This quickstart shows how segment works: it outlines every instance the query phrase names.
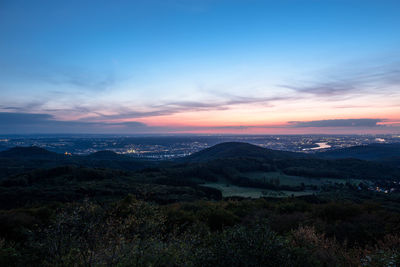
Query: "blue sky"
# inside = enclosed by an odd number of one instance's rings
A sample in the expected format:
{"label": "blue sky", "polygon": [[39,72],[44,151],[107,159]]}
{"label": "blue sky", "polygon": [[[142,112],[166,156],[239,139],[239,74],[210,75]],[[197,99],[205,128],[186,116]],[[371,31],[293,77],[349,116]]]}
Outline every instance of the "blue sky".
{"label": "blue sky", "polygon": [[[397,132],[400,119],[400,35],[400,2],[387,0],[333,1],[259,1],[255,0],[239,1],[156,0],[138,1],[15,1],[1,0],[0,5],[0,111],[0,124],[4,133],[50,132],[68,132],[72,131],[137,133],[192,132],[231,132],[236,126],[240,133],[296,133],[300,127],[291,127],[291,121],[338,121],[360,119],[379,121],[375,126],[349,127],[333,123],[331,128],[321,127],[320,132]],[[14,115],[22,118],[20,123],[9,124]],[[42,121],[31,120],[37,117],[46,119],[46,128]],[[316,130],[305,126],[303,132]]]}

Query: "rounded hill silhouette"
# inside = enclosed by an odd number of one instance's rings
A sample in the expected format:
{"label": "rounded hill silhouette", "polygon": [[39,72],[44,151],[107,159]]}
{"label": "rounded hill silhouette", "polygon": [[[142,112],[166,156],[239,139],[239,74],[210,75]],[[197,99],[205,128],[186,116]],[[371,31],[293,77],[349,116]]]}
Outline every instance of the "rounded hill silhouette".
{"label": "rounded hill silhouette", "polygon": [[28,147],[15,147],[5,151],[0,152],[0,157],[17,158],[46,158],[60,156],[57,153],[46,150],[46,149],[35,146],[32,146]]}
{"label": "rounded hill silhouette", "polygon": [[253,158],[276,159],[292,158],[299,157],[303,157],[304,155],[299,153],[283,151],[274,150],[265,148],[255,145],[247,143],[241,142],[224,142],[195,153],[185,158],[190,161],[206,161],[218,159],[229,158]]}

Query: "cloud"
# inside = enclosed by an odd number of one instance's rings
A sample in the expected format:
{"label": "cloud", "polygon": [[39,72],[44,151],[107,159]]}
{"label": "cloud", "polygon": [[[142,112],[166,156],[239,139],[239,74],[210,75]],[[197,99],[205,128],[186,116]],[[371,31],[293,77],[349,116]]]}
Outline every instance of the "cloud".
{"label": "cloud", "polygon": [[61,71],[52,76],[48,77],[46,81],[53,84],[57,85],[62,84],[66,84],[74,86],[82,89],[86,89],[94,91],[102,91],[112,87],[116,82],[116,80],[113,73],[107,73],[106,75],[99,77],[91,73],[78,70],[70,69],[68,70]]}
{"label": "cloud", "polygon": [[89,117],[84,120],[93,121],[112,120],[125,119],[133,119],[149,117],[165,116],[179,113],[201,111],[229,110],[233,105],[257,104],[261,104],[265,107],[272,107],[272,102],[288,98],[280,97],[248,97],[228,95],[224,99],[211,101],[171,101],[159,104],[146,106],[147,111],[142,111],[132,110],[132,108],[122,107],[121,106],[116,110],[116,114],[111,115],[101,114],[101,112],[97,113],[99,115],[95,117]]}
{"label": "cloud", "polygon": [[18,106],[0,105],[0,110],[5,110],[9,112],[14,111],[12,112],[25,113],[32,113],[33,110],[42,109],[42,108],[46,103],[48,101],[42,100],[40,101],[33,101],[27,102],[23,104]]}
{"label": "cloud", "polygon": [[0,125],[8,125],[27,124],[36,123],[47,122],[53,119],[53,116],[48,114],[38,114],[22,113],[18,113],[0,112]]}
{"label": "cloud", "polygon": [[304,121],[290,121],[288,122],[291,127],[376,127],[381,126],[377,124],[384,121],[381,119],[333,119],[331,120],[326,120]]}
{"label": "cloud", "polygon": [[56,86],[63,85],[67,85],[72,88],[74,87],[79,90],[93,92],[103,91],[112,87],[119,81],[121,81],[121,77],[117,78],[111,67],[109,69],[98,71],[94,69],[84,68],[74,65],[55,64],[41,59],[33,58],[15,58],[6,62],[0,61],[0,68],[3,70],[0,74],[0,78],[12,79],[16,81],[24,80],[34,84],[37,82],[50,84]]}
{"label": "cloud", "polygon": [[344,96],[347,96],[347,94],[357,92],[359,88],[347,82],[341,82],[338,81],[334,82],[319,83],[310,85],[294,85],[288,86],[290,85],[282,86],[291,89],[299,93],[305,93],[314,95],[320,97]]}
{"label": "cloud", "polygon": [[371,131],[379,130],[384,131],[397,131],[400,129],[395,125],[389,125],[384,127],[378,124],[387,120],[380,119],[341,119],[329,120],[307,121],[291,121],[284,125],[251,125],[201,126],[192,125],[182,126],[149,126],[141,122],[136,121],[122,122],[104,122],[72,120],[59,120],[49,114],[41,113],[34,114],[29,113],[0,112],[0,134],[76,134],[78,133],[85,134],[147,134],[208,132],[217,133],[246,133],[271,131],[277,133],[284,131],[289,134],[309,133],[308,128],[320,127],[319,132],[331,133],[336,131],[336,133],[348,133],[356,130]]}
{"label": "cloud", "polygon": [[[238,105],[255,104],[265,107],[272,107],[274,101],[277,101],[289,99],[291,97],[251,97],[228,94],[215,93],[209,100],[197,101],[184,100],[176,101],[167,101],[156,104],[148,104],[138,108],[135,102],[131,103],[127,102],[117,105],[101,105],[93,106],[92,104],[78,103],[70,103],[70,105],[57,108],[48,108],[46,107],[50,101],[46,100],[40,101],[31,101],[18,106],[16,105],[0,105],[0,111],[17,113],[30,114],[42,113],[49,114],[59,117],[63,117],[67,114],[83,118],[79,121],[86,122],[98,122],[118,120],[147,118],[151,117],[166,116],[181,113],[190,112],[207,111],[228,110],[234,106]],[[112,111],[112,114],[107,114],[103,111]]]}
{"label": "cloud", "polygon": [[400,61],[396,61],[382,65],[365,62],[353,62],[350,67],[346,66],[342,66],[338,68],[329,70],[319,75],[320,77],[314,81],[302,82],[292,82],[292,84],[279,85],[285,88],[291,89],[295,92],[301,94],[309,94],[317,97],[330,98],[334,100],[349,97],[355,94],[386,94],[389,90],[389,93],[398,93],[398,91],[394,91],[392,88],[400,86]]}
{"label": "cloud", "polygon": [[124,133],[135,133],[135,131],[142,131],[147,129],[147,126],[143,123],[135,121],[111,123],[99,122],[69,121],[56,120],[52,115],[48,114],[15,113],[9,112],[0,112],[0,133],[5,134],[20,133],[115,133],[119,132]]}
{"label": "cloud", "polygon": [[[373,63],[363,64],[359,63],[326,71],[313,81],[305,82],[290,82],[282,87],[292,89],[288,92],[281,93],[265,90],[265,92],[275,94],[270,96],[258,96],[251,90],[242,90],[243,95],[234,95],[217,89],[213,92],[207,91],[197,100],[187,100],[178,97],[174,98],[173,91],[170,96],[172,100],[162,101],[156,97],[150,102],[144,103],[137,99],[122,99],[111,103],[106,100],[99,103],[96,99],[97,91],[112,87],[116,80],[113,74],[101,75],[71,68],[56,68],[52,69],[46,65],[38,70],[33,70],[31,75],[50,83],[57,84],[70,84],[77,88],[79,92],[84,92],[86,87],[91,91],[84,97],[78,98],[83,95],[68,91],[59,91],[56,95],[52,94],[38,100],[21,103],[9,101],[0,106],[0,111],[4,111],[0,117],[1,131],[44,131],[58,132],[63,131],[115,131],[121,128],[121,132],[126,131],[150,131],[174,130],[174,127],[150,127],[140,123],[110,123],[110,121],[133,120],[139,120],[143,118],[165,116],[189,112],[229,110],[241,105],[245,108],[251,104],[264,107],[276,106],[276,102],[283,101],[292,101],[299,104],[302,100],[322,101],[339,100],[347,98],[377,94],[387,95],[392,94],[400,95],[400,61],[389,64],[380,65]],[[338,120],[291,121],[286,128],[326,127],[360,127],[377,127],[382,120],[378,119],[344,119]],[[207,127],[210,129],[243,130],[255,128],[285,128],[281,125],[274,126],[270,125],[263,126],[239,125],[237,126],[225,126]],[[364,105],[356,101],[338,102],[333,108],[365,108],[372,107],[373,102]],[[83,119],[70,121],[60,120],[55,118],[63,118],[67,116]],[[203,130],[202,126],[197,128],[193,126],[189,128]],[[277,107],[278,112],[286,112]],[[87,97],[93,94],[93,98]],[[365,116],[371,116],[366,112]],[[378,103],[377,108],[382,104]]]}

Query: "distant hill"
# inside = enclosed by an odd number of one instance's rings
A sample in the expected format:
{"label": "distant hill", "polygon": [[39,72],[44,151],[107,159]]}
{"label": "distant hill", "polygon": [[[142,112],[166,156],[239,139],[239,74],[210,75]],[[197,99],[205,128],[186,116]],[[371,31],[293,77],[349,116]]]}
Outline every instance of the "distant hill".
{"label": "distant hill", "polygon": [[2,151],[0,153],[0,157],[7,158],[53,158],[60,157],[64,156],[62,154],[58,154],[36,146],[32,146],[30,147],[15,147],[8,150]]}
{"label": "distant hill", "polygon": [[340,149],[324,152],[317,153],[316,156],[324,158],[334,159],[345,158],[352,158],[364,160],[385,161],[393,159],[400,159],[400,143],[394,143],[390,144],[373,144],[362,146],[355,146],[347,148]]}
{"label": "distant hill", "polygon": [[224,142],[200,151],[193,154],[184,158],[184,161],[201,162],[219,159],[232,158],[255,158],[272,159],[276,159],[295,158],[306,157],[306,155],[299,153],[283,151],[273,150],[247,143],[237,142]]}
{"label": "distant hill", "polygon": [[123,155],[114,152],[109,150],[100,151],[84,156],[78,156],[74,155],[70,156],[46,150],[46,149],[35,146],[29,147],[16,147],[0,152],[0,158],[28,159],[45,159],[49,160],[58,159],[62,159],[70,161],[83,161],[81,162],[90,161],[95,161],[99,160],[104,161],[139,161],[139,160]]}
{"label": "distant hill", "polygon": [[272,172],[281,172],[289,175],[319,178],[342,178],[385,179],[399,176],[400,170],[399,158],[400,144],[376,144],[368,146],[348,148],[324,153],[310,154],[273,150],[246,143],[236,142],[227,142],[210,147],[186,157],[167,162],[133,158],[110,151],[101,151],[85,156],[67,156],[48,151],[38,147],[16,147],[0,153],[0,179],[13,175],[37,169],[49,169],[65,165],[69,165],[90,168],[98,168],[128,171],[135,171],[148,170],[162,169],[162,173],[157,174],[161,177],[167,174],[174,179],[195,177],[210,181],[214,181],[221,177],[226,178],[240,176],[240,173],[257,171]]}
{"label": "distant hill", "polygon": [[315,178],[366,179],[384,179],[396,177],[400,174],[400,168],[392,162],[382,161],[368,161],[355,158],[346,157],[342,155],[337,158],[330,158],[322,153],[314,154],[307,154],[267,149],[252,144],[235,142],[229,142],[216,145],[193,154],[185,158],[181,159],[184,164],[178,165],[176,169],[172,168],[168,170],[175,177],[195,177],[203,179],[207,181],[216,181],[222,178],[240,186],[244,184],[251,185],[249,181],[242,178],[241,174],[247,172],[280,172],[288,175]]}
{"label": "distant hill", "polygon": [[128,171],[132,171],[150,167],[152,167],[158,163],[153,161],[142,159],[136,159],[110,151],[100,151],[86,156],[66,155],[49,151],[39,147],[33,146],[31,147],[16,147],[0,152],[0,178],[36,169],[46,169],[64,165],[85,166],[91,168],[101,168],[116,169]]}

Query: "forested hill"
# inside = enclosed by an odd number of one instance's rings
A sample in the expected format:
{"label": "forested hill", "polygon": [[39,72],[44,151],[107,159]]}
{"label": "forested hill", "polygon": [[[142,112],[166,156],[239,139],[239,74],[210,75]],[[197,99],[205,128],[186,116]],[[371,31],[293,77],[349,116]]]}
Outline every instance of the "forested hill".
{"label": "forested hill", "polygon": [[158,162],[147,160],[139,159],[118,154],[111,151],[100,151],[86,156],[66,155],[53,152],[37,147],[33,146],[31,147],[17,147],[4,151],[0,152],[0,178],[40,168],[52,168],[60,166],[71,165],[88,167],[93,168],[105,168],[129,171],[133,171],[158,165]]}
{"label": "forested hill", "polygon": [[363,160],[382,161],[391,162],[395,162],[400,163],[400,143],[393,143],[389,144],[373,144],[361,146],[356,146],[340,149],[325,152],[317,153],[316,155],[317,157],[333,159],[338,159],[351,158]]}
{"label": "forested hill", "polygon": [[[282,159],[305,158],[341,159],[350,158],[364,160],[375,160],[380,161],[388,159],[400,157],[400,143],[384,144],[373,144],[361,146],[356,146],[316,153],[311,155],[297,152],[293,152],[274,150],[247,143],[239,142],[225,142],[210,147],[183,158],[178,159],[178,161],[184,161],[203,162],[217,159],[238,158]],[[100,151],[84,156],[68,156],[49,151],[43,148],[32,146],[30,147],[16,147],[0,152],[0,158],[29,159],[69,159],[92,160],[100,160],[137,161],[138,159],[116,153],[109,150]]]}
{"label": "forested hill", "polygon": [[30,147],[15,147],[8,150],[2,151],[0,153],[0,158],[47,158],[49,159],[57,157],[63,157],[64,155],[49,151],[43,148],[32,146]]}
{"label": "forested hill", "polygon": [[85,156],[71,156],[54,153],[38,147],[16,147],[0,153],[0,178],[40,168],[51,168],[68,165],[80,166],[92,168],[104,168],[128,171],[136,171],[148,168],[159,168],[171,170],[178,167],[185,173],[194,166],[200,165],[205,170],[213,169],[218,170],[233,168],[239,171],[277,171],[292,175],[312,177],[384,179],[399,176],[400,170],[395,158],[400,154],[400,144],[385,145],[375,144],[370,146],[349,148],[314,154],[307,154],[283,151],[273,150],[246,143],[234,142],[227,142],[210,147],[183,158],[179,158],[170,162],[139,159],[109,151],[101,151]]}
{"label": "forested hill", "polygon": [[183,161],[192,162],[204,162],[212,160],[220,159],[233,158],[248,158],[271,159],[300,158],[304,158],[308,155],[301,153],[289,152],[269,149],[247,143],[237,142],[224,142],[216,145],[205,149],[195,153],[189,156],[184,158]]}

